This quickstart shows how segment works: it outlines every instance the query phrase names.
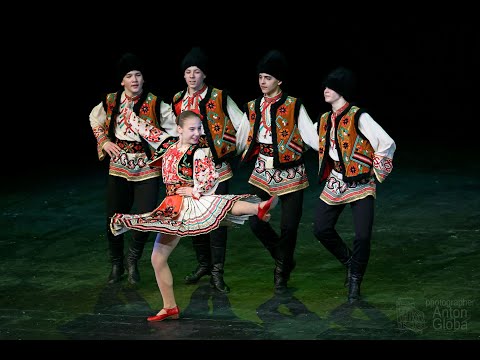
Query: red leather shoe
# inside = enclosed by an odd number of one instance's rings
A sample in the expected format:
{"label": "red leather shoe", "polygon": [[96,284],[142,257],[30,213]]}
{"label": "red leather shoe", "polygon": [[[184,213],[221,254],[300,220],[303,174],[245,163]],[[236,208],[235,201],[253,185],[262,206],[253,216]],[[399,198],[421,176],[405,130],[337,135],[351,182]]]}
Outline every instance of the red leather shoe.
{"label": "red leather shoe", "polygon": [[176,306],[176,307],[168,309],[164,308],[163,310],[167,311],[166,312],[166,313],[148,317],[146,321],[152,322],[156,322],[161,321],[168,318],[173,319],[178,319],[179,317],[180,310],[178,306]]}
{"label": "red leather shoe", "polygon": [[260,220],[265,221],[267,220],[264,220],[269,211],[275,207],[277,205],[278,201],[278,196],[275,195],[271,197],[264,206],[263,208],[260,207],[260,203],[258,206],[258,211],[257,216]]}

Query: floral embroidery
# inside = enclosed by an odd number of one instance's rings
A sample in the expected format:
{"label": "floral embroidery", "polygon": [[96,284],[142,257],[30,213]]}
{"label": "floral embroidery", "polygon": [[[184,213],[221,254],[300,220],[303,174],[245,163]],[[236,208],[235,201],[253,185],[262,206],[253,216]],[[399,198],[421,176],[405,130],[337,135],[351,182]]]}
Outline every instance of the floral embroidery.
{"label": "floral embroidery", "polygon": [[202,193],[207,192],[212,189],[215,185],[219,176],[217,171],[215,170],[215,166],[213,161],[210,157],[205,157],[201,159],[196,159],[194,163],[195,171],[195,176],[198,184],[197,186],[197,190]]}
{"label": "floral embroidery", "polygon": [[185,166],[183,166],[179,168],[179,171],[184,175],[190,177],[192,177],[193,173],[192,169]]}
{"label": "floral embroidery", "polygon": [[285,105],[282,105],[278,110],[279,113],[283,115],[285,115],[287,113],[287,109]]}
{"label": "floral embroidery", "polygon": [[215,110],[216,106],[215,102],[213,100],[209,100],[206,105],[207,109],[211,110]]}
{"label": "floral embroidery", "polygon": [[201,136],[199,140],[199,147],[209,147],[208,144],[208,142],[205,136]]}
{"label": "floral embroidery", "polygon": [[213,132],[216,134],[220,133],[222,129],[222,127],[219,123],[215,123],[213,127],[212,128]]}
{"label": "floral embroidery", "polygon": [[145,103],[141,106],[140,111],[143,114],[148,114],[149,110],[149,108],[148,104]]}

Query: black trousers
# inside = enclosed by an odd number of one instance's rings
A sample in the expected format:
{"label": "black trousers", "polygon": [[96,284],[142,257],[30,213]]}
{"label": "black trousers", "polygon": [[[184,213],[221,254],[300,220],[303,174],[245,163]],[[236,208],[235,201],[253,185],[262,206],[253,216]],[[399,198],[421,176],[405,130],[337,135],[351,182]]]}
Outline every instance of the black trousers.
{"label": "black trousers", "polygon": [[[366,196],[368,197],[349,203],[352,211],[355,234],[353,241],[352,259],[357,263],[363,265],[364,270],[370,256],[371,239],[374,215],[374,200],[373,196]],[[342,249],[349,248],[337,232],[335,226],[342,212],[347,204],[333,205],[329,205],[319,198],[315,213],[314,226],[314,234],[319,241],[335,256],[340,259],[343,253]]]}
{"label": "black trousers", "polygon": [[[109,175],[107,183],[107,237],[110,242],[118,243],[123,241],[123,234],[114,237],[110,229],[110,218],[116,213],[130,213],[135,204],[135,213],[143,213],[153,211],[158,204],[160,177],[139,181],[128,181],[121,177]],[[145,244],[148,239],[150,232],[141,232],[132,230],[132,238],[137,242]]]}
{"label": "black trousers", "polygon": [[[304,191],[301,190],[279,196],[281,203],[280,236],[268,222],[261,221],[257,216],[252,216],[249,221],[251,229],[255,235],[270,252],[273,258],[279,260],[283,260],[287,264],[292,264],[294,259],[294,253],[297,241],[298,228],[300,223],[303,209]],[[251,186],[251,193],[256,195],[263,200],[267,200],[272,196],[256,186]]]}

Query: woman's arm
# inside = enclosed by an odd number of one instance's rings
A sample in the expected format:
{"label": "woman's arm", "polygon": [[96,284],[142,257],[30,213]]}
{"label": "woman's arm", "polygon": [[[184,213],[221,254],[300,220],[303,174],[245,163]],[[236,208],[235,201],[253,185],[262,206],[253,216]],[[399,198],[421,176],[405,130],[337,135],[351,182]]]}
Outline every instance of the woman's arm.
{"label": "woman's arm", "polygon": [[219,175],[215,167],[212,157],[208,153],[210,149],[200,149],[200,148],[195,151],[194,156],[193,173],[194,181],[194,185],[192,193],[192,197],[196,199],[200,198],[200,196],[213,193],[218,185],[218,181]]}

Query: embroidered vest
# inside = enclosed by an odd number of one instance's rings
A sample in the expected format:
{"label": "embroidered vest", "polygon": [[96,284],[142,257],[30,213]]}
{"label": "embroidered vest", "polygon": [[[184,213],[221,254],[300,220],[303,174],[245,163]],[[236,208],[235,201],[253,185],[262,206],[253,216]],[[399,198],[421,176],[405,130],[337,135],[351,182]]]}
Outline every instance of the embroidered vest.
{"label": "embroidered vest", "polygon": [[[343,180],[348,183],[361,180],[369,177],[373,161],[374,150],[367,138],[362,134],[358,128],[358,120],[360,116],[364,111],[356,106],[351,106],[346,109],[336,118],[335,131],[335,141],[340,161]],[[330,145],[329,136],[332,125],[331,111],[321,115],[318,128],[319,136],[319,182],[324,181],[328,176],[333,165],[332,160],[328,155]]]}
{"label": "embroidered vest", "polygon": [[[278,101],[271,105],[270,109],[272,122],[272,135],[274,166],[276,168],[285,169],[303,163],[303,153],[304,145],[297,125],[301,101],[298,99],[289,96],[285,93]],[[258,147],[256,140],[256,135],[259,129],[261,118],[261,114],[260,105],[262,97],[247,103],[246,110],[250,124],[250,129],[245,150],[242,156],[242,161],[249,161],[256,152]]]}
{"label": "embroidered vest", "polygon": [[[197,144],[191,145],[180,160],[178,164],[177,172],[182,181],[189,184],[193,186],[193,174],[194,154],[197,149],[201,148],[205,152],[207,156],[213,156],[211,151],[208,147],[204,147],[200,142]],[[175,145],[179,141],[179,137],[175,137],[171,136],[166,138],[157,149],[154,154],[151,161],[148,162],[148,165],[153,168],[162,166],[162,159],[165,154],[170,147]]]}
{"label": "embroidered vest", "polygon": [[[135,114],[149,123],[160,129],[162,129],[158,122],[156,114],[160,113],[160,108],[161,100],[151,93],[144,91],[137,102],[135,104],[133,108]],[[115,127],[110,125],[112,121],[119,113],[120,101],[116,101],[121,97],[123,90],[118,91],[120,92],[107,94],[104,104],[104,108],[106,112],[106,116],[105,131],[110,139],[115,140]],[[147,141],[141,137],[141,142],[144,150],[149,158],[151,155],[150,147]]]}
{"label": "embroidered vest", "polygon": [[[227,95],[224,91],[214,88],[208,87],[206,95],[199,103],[200,113],[207,143],[205,145],[211,149],[213,157],[215,163],[218,164],[235,156],[236,152],[236,132],[232,122],[226,111],[227,107]],[[174,95],[173,100],[173,109],[177,117],[181,112],[182,101],[187,90],[184,90]]]}

